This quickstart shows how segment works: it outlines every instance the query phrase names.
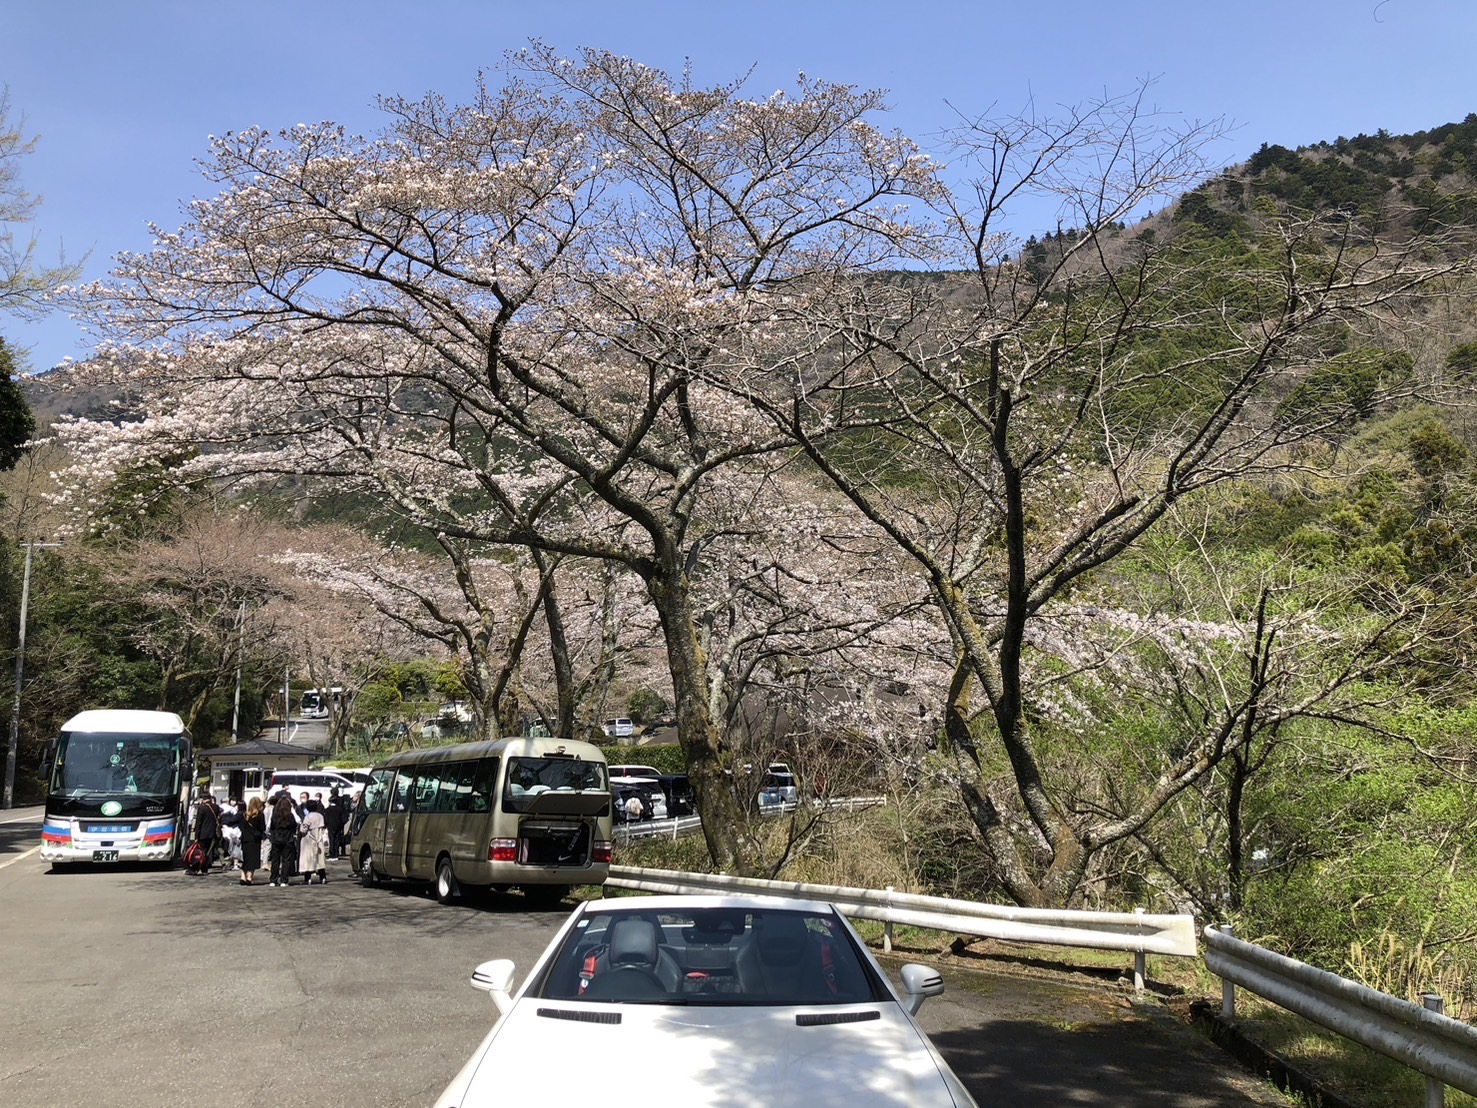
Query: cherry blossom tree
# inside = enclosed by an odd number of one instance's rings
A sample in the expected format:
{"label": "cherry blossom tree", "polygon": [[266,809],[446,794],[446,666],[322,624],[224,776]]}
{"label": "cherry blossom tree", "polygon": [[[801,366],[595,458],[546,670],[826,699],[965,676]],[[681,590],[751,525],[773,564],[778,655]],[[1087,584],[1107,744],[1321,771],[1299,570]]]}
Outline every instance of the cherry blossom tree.
{"label": "cherry blossom tree", "polygon": [[[121,631],[159,665],[158,707],[178,704],[186,694],[189,703],[181,713],[192,726],[211,696],[231,685],[239,661],[270,673],[281,654],[282,627],[275,616],[261,612],[282,595],[277,577],[259,542],[263,528],[240,510],[215,511],[208,507],[184,513],[169,535],[130,542],[107,552],[108,580],[146,610],[149,618]],[[249,621],[243,617],[248,606],[258,614]]]}
{"label": "cherry blossom tree", "polygon": [[[1177,505],[1209,488],[1298,465],[1296,446],[1347,418],[1331,396],[1295,414],[1283,403],[1328,353],[1397,327],[1417,297],[1466,265],[1431,240],[1396,242],[1345,212],[1311,216],[1260,207],[1248,217],[1245,237],[1215,237],[1170,225],[1128,233],[1127,222],[1197,182],[1207,171],[1201,153],[1218,126],[1179,125],[1144,112],[1142,95],[1107,100],[1061,118],[979,119],[959,128],[954,170],[971,161],[981,170],[974,189],[949,196],[943,217],[963,279],[853,281],[847,297],[827,289],[835,325],[750,330],[736,358],[756,367],[790,359],[790,387],[745,388],[742,397],[803,448],[808,458],[916,566],[950,631],[957,669],[943,706],[948,740],[957,757],[955,785],[999,882],[1022,905],[1059,904],[1077,897],[1101,852],[1139,832],[1166,804],[1248,739],[1238,728],[1256,703],[1261,720],[1312,708],[1297,696],[1274,707],[1262,696],[1226,702],[1186,747],[1142,768],[1152,784],[1111,810],[1073,803],[1074,772],[1054,774],[1039,747],[1038,714],[1051,685],[1032,678],[1052,656],[1054,611],[1088,588]],[[1027,196],[1056,198],[1064,223],[1049,252],[1027,258],[1003,225],[1014,204]],[[1009,775],[994,778],[984,744],[1007,759]],[[1370,404],[1394,392],[1398,379],[1372,383]],[[1099,608],[1100,638],[1114,634],[1109,608]],[[810,319],[822,310],[818,296],[793,312]]]}
{"label": "cherry blossom tree", "polygon": [[[955,136],[954,164],[979,170],[972,187],[950,194],[914,143],[873,126],[882,95],[801,77],[794,92],[749,99],[738,81],[706,88],[598,50],[563,59],[539,44],[517,54],[466,104],[385,98],[385,131],[365,138],[329,124],[221,136],[202,167],[213,193],[79,300],[112,343],[86,368],[141,400],[140,419],[68,421],[70,507],[85,515],[90,490],[125,476],[139,492],[193,481],[368,504],[383,531],[410,532],[445,570],[386,604],[476,661],[470,678],[489,713],[521,679],[562,723],[611,686],[613,653],[663,663],[714,866],[746,874],[767,869],[729,784],[737,737],[784,713],[815,733],[874,732],[886,744],[943,732],[957,794],[1001,885],[1022,904],[1071,902],[1106,849],[1129,839],[1242,740],[1220,715],[1181,749],[1145,763],[1154,783],[1110,810],[1075,806],[1074,774],[1043,758],[1035,719],[1074,690],[1061,669],[1107,668],[1129,614],[1083,596],[1177,505],[1216,485],[1297,464],[1295,446],[1346,421],[1349,388],[1297,393],[1336,349],[1352,352],[1396,327],[1408,302],[1457,265],[1370,231],[1347,213],[1310,216],[1255,207],[1238,237],[1165,223],[1130,233],[1128,224],[1206,175],[1203,151],[1220,127],[1166,123],[1143,111],[1143,97],[1107,100],[1061,118],[969,119]],[[1064,223],[1045,251],[1016,241],[1001,224],[1026,197],[1054,198]],[[1401,386],[1399,359],[1354,358],[1362,408]],[[625,588],[632,580],[661,638],[653,651]],[[909,271],[924,262],[957,275]]]}
{"label": "cherry blossom tree", "polygon": [[[288,595],[264,613],[269,619],[274,613],[283,627],[281,638],[295,664],[306,671],[310,685],[324,692],[340,688],[341,695],[330,698],[327,728],[331,752],[342,752],[355,724],[359,693],[393,664],[424,656],[425,640],[408,633],[403,626],[360,593],[343,587],[341,581],[330,573],[316,571],[325,563],[322,558],[295,559],[280,552],[284,547],[274,547],[265,554],[283,581]],[[306,536],[300,530],[281,537],[285,543],[301,544]],[[319,529],[313,529],[309,536],[324,541]]]}
{"label": "cherry blossom tree", "polygon": [[801,77],[795,92],[746,99],[740,81],[706,88],[595,49],[567,60],[538,44],[509,58],[498,87],[481,86],[470,104],[385,98],[386,131],[365,139],[328,124],[226,135],[214,141],[203,171],[216,194],[194,202],[180,232],[159,229],[151,252],[120,258],[114,280],[82,295],[118,343],[90,366],[142,397],[147,418],[122,423],[76,420],[61,430],[75,452],[75,488],[176,457],[169,478],[265,484],[282,478],[367,499],[438,542],[517,545],[551,556],[609,560],[636,575],[659,619],[682,743],[715,866],[744,873],[759,869],[729,792],[694,590],[704,551],[725,525],[708,511],[709,492],[740,479],[760,484],[790,445],[730,394],[734,337],[774,312],[773,298],[798,281],[817,287],[838,273],[897,263],[928,248],[925,236],[895,208],[902,197],[935,194],[934,167],[907,141],[870,125],[882,95]]}
{"label": "cherry blossom tree", "polygon": [[[502,556],[471,557],[469,544],[443,539],[440,557],[405,549],[388,549],[357,531],[319,527],[295,536],[294,547],[277,556],[301,579],[366,604],[400,627],[409,639],[436,645],[457,660],[479,732],[491,738],[515,733],[528,707],[556,734],[577,734],[581,709],[608,684],[618,608],[608,575],[598,573],[599,563],[565,563],[534,550],[532,559],[517,559],[518,549],[498,548]],[[576,598],[566,604],[559,596],[560,588]]]}

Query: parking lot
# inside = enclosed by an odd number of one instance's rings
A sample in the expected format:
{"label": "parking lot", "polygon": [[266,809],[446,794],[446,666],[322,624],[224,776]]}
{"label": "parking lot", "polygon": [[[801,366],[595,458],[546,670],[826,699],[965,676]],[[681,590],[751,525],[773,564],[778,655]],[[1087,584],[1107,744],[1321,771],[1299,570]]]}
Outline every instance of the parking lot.
{"label": "parking lot", "polygon": [[516,897],[477,910],[444,909],[416,890],[370,892],[344,879],[321,887],[240,887],[235,876],[217,872],[204,878],[132,867],[53,874],[32,857],[0,872],[0,924],[6,936],[3,958],[6,1002],[0,1028],[0,1103],[12,1106],[107,1104],[116,1108],[244,1098],[273,1105],[370,1106],[430,1103],[489,1027],[494,1011],[487,998],[465,984],[474,964],[496,954],[508,954],[526,966],[563,913],[529,913]]}
{"label": "parking lot", "polygon": [[[93,1103],[125,1108],[220,1100],[336,1108],[429,1104],[479,1041],[495,1016],[490,999],[466,984],[473,965],[492,957],[512,957],[524,972],[565,913],[529,911],[517,893],[474,906],[441,906],[414,885],[362,890],[337,862],[327,887],[242,888],[231,873],[192,878],[180,872],[121,866],[54,874],[36,858],[12,855],[0,871],[0,981],[0,1103],[13,1108]],[[924,1006],[922,1023],[982,1104],[1167,1104],[1192,1108],[1283,1103],[1194,1034],[1102,985],[945,970],[950,992]],[[572,1082],[587,1082],[592,1099],[620,1097],[621,1080],[583,1073],[552,1044],[549,1057],[528,1062],[548,1066],[552,1103],[570,1103]],[[660,1105],[659,1059],[640,1100]],[[13,839],[24,825],[0,824]]]}

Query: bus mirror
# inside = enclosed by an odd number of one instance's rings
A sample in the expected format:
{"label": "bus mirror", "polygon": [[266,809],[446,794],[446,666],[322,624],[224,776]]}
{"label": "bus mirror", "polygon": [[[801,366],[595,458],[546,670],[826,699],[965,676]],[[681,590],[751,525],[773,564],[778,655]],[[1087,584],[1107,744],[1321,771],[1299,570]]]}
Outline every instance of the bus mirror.
{"label": "bus mirror", "polygon": [[50,775],[50,770],[56,753],[56,741],[53,739],[46,742],[43,748],[41,756],[36,768],[36,776],[38,780],[46,780]]}

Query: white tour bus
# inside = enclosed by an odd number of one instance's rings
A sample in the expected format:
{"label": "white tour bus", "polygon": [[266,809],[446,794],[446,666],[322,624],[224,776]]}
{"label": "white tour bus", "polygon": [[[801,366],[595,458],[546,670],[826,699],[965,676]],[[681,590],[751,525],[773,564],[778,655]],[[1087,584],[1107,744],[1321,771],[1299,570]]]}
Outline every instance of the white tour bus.
{"label": "white tour bus", "polygon": [[351,825],[350,855],[366,887],[389,877],[434,881],[437,898],[445,902],[467,891],[519,886],[529,898],[546,903],[560,900],[574,884],[604,884],[613,851],[612,801],[605,760],[598,747],[576,740],[528,737],[407,751],[388,758],[373,769]]}
{"label": "white tour bus", "polygon": [[40,858],[58,867],[74,862],[113,863],[124,861],[172,862],[180,856],[188,829],[194,770],[191,738],[180,716],[170,712],[106,709],[82,711],[63,724],[59,737],[49,744],[44,768],[48,783],[41,837]]}

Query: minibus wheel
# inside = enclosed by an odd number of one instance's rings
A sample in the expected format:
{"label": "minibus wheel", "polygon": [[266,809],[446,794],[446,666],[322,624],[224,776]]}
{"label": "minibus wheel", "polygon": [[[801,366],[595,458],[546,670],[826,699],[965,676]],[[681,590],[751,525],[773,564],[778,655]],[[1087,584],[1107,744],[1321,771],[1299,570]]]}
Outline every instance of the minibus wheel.
{"label": "minibus wheel", "polygon": [[443,855],[438,861],[436,876],[436,898],[440,903],[445,904],[449,903],[459,895],[459,889],[456,882],[449,857]]}
{"label": "minibus wheel", "polygon": [[373,887],[379,884],[379,878],[373,869],[371,848],[367,846],[361,851],[359,874],[362,887]]}

